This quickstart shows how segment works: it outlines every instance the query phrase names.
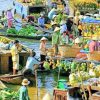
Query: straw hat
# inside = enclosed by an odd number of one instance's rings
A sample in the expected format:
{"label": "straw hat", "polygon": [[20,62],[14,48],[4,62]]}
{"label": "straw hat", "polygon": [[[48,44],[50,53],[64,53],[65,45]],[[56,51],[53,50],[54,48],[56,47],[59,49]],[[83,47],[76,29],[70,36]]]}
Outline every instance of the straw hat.
{"label": "straw hat", "polygon": [[61,29],[58,27],[56,27],[54,31],[55,32],[59,31]]}
{"label": "straw hat", "polygon": [[40,41],[47,40],[49,39],[46,39],[48,38],[42,37]]}
{"label": "straw hat", "polygon": [[27,80],[29,79],[24,79],[23,78],[22,85],[29,85],[30,83],[31,82]]}
{"label": "straw hat", "polygon": [[62,20],[60,23],[60,25],[62,25],[66,23],[66,21]]}
{"label": "straw hat", "polygon": [[81,43],[81,42],[80,38],[76,38],[75,41],[75,43]]}
{"label": "straw hat", "polygon": [[52,21],[51,23],[52,27],[53,25],[58,24],[54,21]]}

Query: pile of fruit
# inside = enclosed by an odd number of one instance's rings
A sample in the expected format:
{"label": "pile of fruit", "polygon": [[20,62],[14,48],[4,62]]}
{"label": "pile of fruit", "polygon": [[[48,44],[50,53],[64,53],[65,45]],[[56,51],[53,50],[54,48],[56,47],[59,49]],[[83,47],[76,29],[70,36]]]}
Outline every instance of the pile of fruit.
{"label": "pile of fruit", "polygon": [[8,38],[1,36],[0,37],[0,42],[6,43],[5,44],[10,42],[11,40]]}
{"label": "pile of fruit", "polygon": [[100,25],[96,24],[83,24],[83,36],[87,37],[88,35],[88,37],[93,36],[99,36],[100,34]]}
{"label": "pile of fruit", "polygon": [[[77,84],[79,82],[85,81],[88,80],[89,78],[97,78],[100,77],[100,65],[96,65],[95,67],[92,63],[91,64],[89,64],[89,66],[86,65],[86,63],[82,63],[82,64],[77,66],[76,69],[74,69],[74,71],[69,75],[69,81],[71,85],[74,85]],[[74,64],[73,64],[74,65]],[[75,67],[74,68],[75,68]]]}
{"label": "pile of fruit", "polygon": [[19,100],[19,98],[18,93],[14,91],[9,88],[4,88],[6,89],[0,90],[0,100]]}

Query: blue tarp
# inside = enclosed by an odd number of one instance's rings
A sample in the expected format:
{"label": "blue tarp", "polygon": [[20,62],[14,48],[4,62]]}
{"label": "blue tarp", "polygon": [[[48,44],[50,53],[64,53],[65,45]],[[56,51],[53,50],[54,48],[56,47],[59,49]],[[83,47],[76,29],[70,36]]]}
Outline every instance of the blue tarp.
{"label": "blue tarp", "polygon": [[88,17],[84,19],[80,22],[87,23],[95,23],[100,24],[100,20],[97,20],[93,18]]}

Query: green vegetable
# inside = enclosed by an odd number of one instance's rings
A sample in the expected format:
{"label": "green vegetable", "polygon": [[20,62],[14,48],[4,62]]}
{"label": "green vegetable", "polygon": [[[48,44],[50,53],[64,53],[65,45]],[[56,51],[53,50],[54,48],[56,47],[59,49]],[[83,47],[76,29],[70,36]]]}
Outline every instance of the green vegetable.
{"label": "green vegetable", "polygon": [[11,29],[7,29],[7,33],[12,34],[17,34],[19,32],[14,28],[9,28]]}

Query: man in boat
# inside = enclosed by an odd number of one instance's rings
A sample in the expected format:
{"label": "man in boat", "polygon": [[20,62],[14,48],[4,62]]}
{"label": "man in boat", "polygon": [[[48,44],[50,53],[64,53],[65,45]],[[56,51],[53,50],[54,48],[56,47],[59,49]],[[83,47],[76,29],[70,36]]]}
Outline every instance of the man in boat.
{"label": "man in boat", "polygon": [[22,73],[25,75],[35,74],[34,73],[34,71],[38,68],[39,62],[35,57],[36,54],[33,50],[30,54],[30,55],[27,60],[25,68],[24,68]]}
{"label": "man in boat", "polygon": [[27,48],[26,48],[20,44],[19,45],[19,41],[17,39],[16,41],[15,39],[14,44],[11,48],[11,52],[13,64],[13,74],[16,74],[18,69],[19,69],[19,51],[20,53],[23,49],[24,50],[28,52],[32,51],[31,50]]}
{"label": "man in boat", "polygon": [[38,19],[38,25],[43,28],[45,27],[45,20],[44,15],[45,14],[41,13],[39,18]]}
{"label": "man in boat", "polygon": [[30,100],[28,93],[28,91],[27,87],[30,83],[31,82],[27,80],[29,79],[24,79],[23,78],[22,85],[19,90],[18,92],[19,94],[19,100]]}

